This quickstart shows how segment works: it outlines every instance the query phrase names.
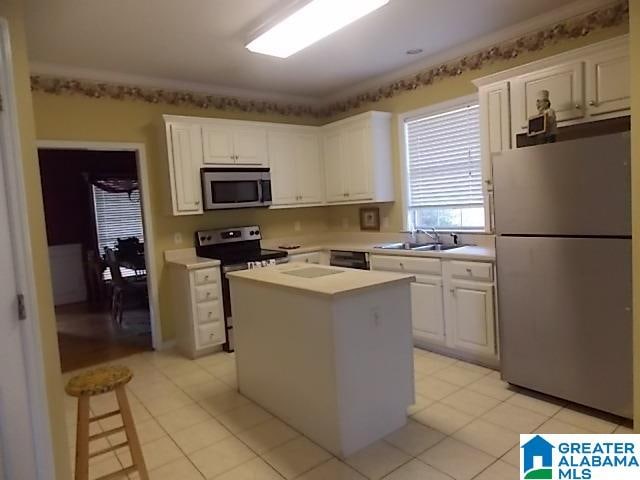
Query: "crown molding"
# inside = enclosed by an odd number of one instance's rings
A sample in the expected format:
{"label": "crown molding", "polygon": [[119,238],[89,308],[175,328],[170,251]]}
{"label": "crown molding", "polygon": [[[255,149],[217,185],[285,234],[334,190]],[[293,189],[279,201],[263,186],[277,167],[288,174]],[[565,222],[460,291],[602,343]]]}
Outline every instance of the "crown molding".
{"label": "crown molding", "polygon": [[38,63],[32,64],[31,86],[33,91],[62,95],[80,95],[93,98],[106,98],[195,107],[199,108],[277,114],[287,116],[308,116],[326,118],[384,100],[406,92],[429,86],[439,80],[458,76],[465,72],[476,70],[497,61],[515,58],[524,53],[538,51],[561,40],[587,36],[595,31],[629,22],[629,0],[587,0],[572,3],[564,7],[430,58],[429,66],[420,70],[414,65],[394,74],[395,80],[384,82],[384,76],[351,88],[341,94],[319,100],[312,97],[296,97],[192,83],[63,67]]}

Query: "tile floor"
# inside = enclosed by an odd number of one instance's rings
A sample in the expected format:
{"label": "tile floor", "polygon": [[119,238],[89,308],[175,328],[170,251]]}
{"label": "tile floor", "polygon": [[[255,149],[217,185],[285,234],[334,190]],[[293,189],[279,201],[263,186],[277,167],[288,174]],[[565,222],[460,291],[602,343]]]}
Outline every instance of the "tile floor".
{"label": "tile floor", "polygon": [[[517,477],[519,433],[539,432],[556,433],[629,433],[629,425],[622,425],[619,419],[595,414],[558,401],[511,388],[500,380],[497,372],[425,351],[415,349],[416,404],[410,408],[410,419],[405,427],[343,461],[339,460],[237,392],[234,356],[222,353],[191,361],[173,353],[142,353],[117,361],[129,366],[136,375],[127,388],[151,480],[269,480],[273,479],[330,480],[386,479],[391,480],[513,480]],[[127,450],[121,450],[91,459],[91,477],[95,478],[132,464]],[[96,415],[112,410],[116,404],[111,393],[92,399],[92,411]],[[67,397],[67,416],[72,460],[75,440],[75,399]],[[93,451],[121,443],[123,439],[120,433],[91,444]],[[114,428],[121,423],[111,418],[93,425],[93,433]]]}

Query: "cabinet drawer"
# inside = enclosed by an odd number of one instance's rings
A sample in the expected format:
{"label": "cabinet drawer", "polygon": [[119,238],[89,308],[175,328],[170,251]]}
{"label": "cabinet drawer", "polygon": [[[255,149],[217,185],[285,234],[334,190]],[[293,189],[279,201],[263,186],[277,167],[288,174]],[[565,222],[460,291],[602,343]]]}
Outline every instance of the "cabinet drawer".
{"label": "cabinet drawer", "polygon": [[451,261],[451,273],[452,277],[462,279],[467,279],[489,281],[493,281],[493,266],[491,263],[479,262],[473,262]]}
{"label": "cabinet drawer", "polygon": [[218,301],[213,301],[211,302],[201,303],[197,305],[197,319],[199,324],[203,324],[211,322],[216,322],[221,320],[220,310],[220,305]]}
{"label": "cabinet drawer", "polygon": [[211,284],[207,284],[195,287],[195,291],[196,303],[211,301],[219,299],[218,286],[217,282]]}
{"label": "cabinet drawer", "polygon": [[196,285],[199,285],[211,283],[216,283],[218,278],[218,269],[214,268],[207,268],[205,269],[196,270],[194,274],[195,280]]}
{"label": "cabinet drawer", "polygon": [[434,258],[423,258],[392,256],[384,256],[372,255],[370,258],[371,270],[378,270],[428,274],[433,275],[441,275],[441,263],[440,259]]}
{"label": "cabinet drawer", "polygon": [[198,338],[198,343],[200,347],[221,344],[225,342],[224,325],[222,321],[215,322],[198,326],[197,334]]}

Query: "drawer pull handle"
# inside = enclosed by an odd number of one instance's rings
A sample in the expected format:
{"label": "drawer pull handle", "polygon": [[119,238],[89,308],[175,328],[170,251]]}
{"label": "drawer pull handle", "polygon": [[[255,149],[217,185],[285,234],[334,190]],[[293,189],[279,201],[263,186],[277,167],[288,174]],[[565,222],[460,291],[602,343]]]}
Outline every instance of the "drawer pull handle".
{"label": "drawer pull handle", "polygon": [[467,273],[472,274],[472,269],[470,268],[466,268]]}
{"label": "drawer pull handle", "polygon": [[206,297],[210,297],[211,293],[212,292],[207,291],[206,293]]}
{"label": "drawer pull handle", "polygon": [[401,262],[399,263],[400,267],[404,269],[404,263]]}

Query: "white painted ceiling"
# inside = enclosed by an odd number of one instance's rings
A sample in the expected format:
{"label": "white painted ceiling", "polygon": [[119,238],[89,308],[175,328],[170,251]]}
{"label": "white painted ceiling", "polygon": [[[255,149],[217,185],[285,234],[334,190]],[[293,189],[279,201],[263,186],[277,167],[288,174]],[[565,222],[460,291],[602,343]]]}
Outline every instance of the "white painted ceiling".
{"label": "white painted ceiling", "polygon": [[[380,9],[287,59],[282,59],[250,53],[244,47],[251,30],[287,4],[279,0],[25,0],[27,10],[26,21],[30,60],[36,70],[43,65],[123,74],[224,88],[315,99],[334,95],[375,77],[384,76],[476,39],[572,2],[572,0],[394,0]],[[404,54],[410,48],[423,48],[423,54],[411,56]]]}

